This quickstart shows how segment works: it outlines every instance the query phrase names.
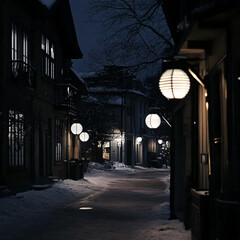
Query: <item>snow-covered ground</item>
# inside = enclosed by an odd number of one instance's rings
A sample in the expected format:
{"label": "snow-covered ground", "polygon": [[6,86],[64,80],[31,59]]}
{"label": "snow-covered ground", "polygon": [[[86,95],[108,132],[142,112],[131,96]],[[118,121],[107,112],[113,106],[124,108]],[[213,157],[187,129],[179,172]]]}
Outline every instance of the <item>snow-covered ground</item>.
{"label": "snow-covered ground", "polygon": [[[71,180],[58,180],[50,187],[43,190],[32,190],[16,194],[17,195],[1,198],[0,199],[0,233],[3,231],[11,231],[15,225],[21,228],[26,227],[39,216],[44,214],[46,216],[51,213],[51,211],[62,205],[70,203],[70,202],[87,196],[103,188],[121,176],[122,172],[133,174],[145,170],[141,167],[130,168],[122,164],[104,165],[93,163],[91,163],[83,179],[77,181]],[[161,239],[171,240],[171,239],[191,240],[190,231],[185,231],[182,222],[175,220],[169,221],[169,202],[166,202],[158,206],[153,210],[158,213],[160,217],[161,227],[157,226],[151,226],[148,234],[155,239],[161,233]],[[166,175],[164,181],[169,185],[169,175]],[[167,169],[159,169],[159,171],[167,171]],[[33,186],[37,189],[40,186]]]}

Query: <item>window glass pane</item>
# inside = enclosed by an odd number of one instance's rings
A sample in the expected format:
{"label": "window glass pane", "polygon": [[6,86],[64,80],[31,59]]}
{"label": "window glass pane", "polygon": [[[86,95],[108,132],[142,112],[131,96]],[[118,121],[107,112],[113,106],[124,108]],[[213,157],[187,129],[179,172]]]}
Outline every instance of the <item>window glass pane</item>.
{"label": "window glass pane", "polygon": [[18,56],[17,57],[18,53],[17,55],[18,50],[17,45],[18,38],[17,37],[17,28],[15,24],[12,24],[12,30],[11,39],[12,55],[11,53],[12,60],[17,60]]}
{"label": "window glass pane", "polygon": [[55,153],[55,158],[56,162],[62,161],[62,151],[63,135],[63,121],[59,119],[56,119],[55,130],[56,136]]}
{"label": "window glass pane", "polygon": [[46,52],[49,56],[49,41],[46,37]]}
{"label": "window glass pane", "polygon": [[51,78],[54,79],[55,77],[55,70],[54,67],[55,69],[54,63],[55,62],[51,62]]}
{"label": "window glass pane", "polygon": [[54,58],[54,45],[52,43],[51,48],[51,58],[55,59]]}
{"label": "window glass pane", "polygon": [[50,72],[50,67],[49,58],[47,55],[45,58],[45,75],[49,76]]}
{"label": "window glass pane", "polygon": [[51,78],[51,79],[55,79],[55,60],[54,62],[55,54],[55,47],[53,43],[47,38],[43,37],[43,34],[42,37],[42,50],[44,47],[45,51],[43,52],[42,53],[42,62],[43,74]]}
{"label": "window glass pane", "polygon": [[44,50],[45,50],[45,38],[43,34],[41,37],[41,49]]}
{"label": "window glass pane", "polygon": [[26,33],[23,33],[23,62],[27,64],[29,63],[28,54],[29,56],[28,49],[28,37]]}
{"label": "window glass pane", "polygon": [[8,129],[9,147],[9,166],[15,167],[18,166],[23,166],[24,164],[24,143],[25,139],[24,134],[25,136],[24,121],[24,115],[21,113],[17,111],[9,110],[9,125]]}

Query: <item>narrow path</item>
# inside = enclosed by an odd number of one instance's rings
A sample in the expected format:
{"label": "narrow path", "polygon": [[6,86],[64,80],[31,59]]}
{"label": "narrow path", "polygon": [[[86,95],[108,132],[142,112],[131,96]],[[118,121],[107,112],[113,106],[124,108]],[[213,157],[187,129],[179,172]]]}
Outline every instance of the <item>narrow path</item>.
{"label": "narrow path", "polygon": [[[88,193],[84,191],[78,198],[71,198],[73,200],[67,204],[59,204],[59,200],[53,197],[49,199],[48,204],[53,206],[45,212],[40,205],[39,214],[37,217],[31,217],[30,211],[23,212],[31,218],[24,218],[29,221],[21,225],[21,219],[15,219],[19,225],[14,225],[6,231],[0,232],[0,239],[3,240],[125,240],[129,239],[134,240],[190,240],[190,231],[186,232],[183,227],[182,223],[176,220],[172,221],[168,221],[169,215],[169,170],[164,171],[153,169],[144,169],[133,173],[121,172],[102,172],[102,175],[96,175],[96,180],[92,175],[86,187],[93,187]],[[54,206],[54,199],[58,204]],[[100,183],[100,179],[105,179]],[[21,218],[22,215],[16,215]],[[96,184],[91,183],[93,180]]]}
{"label": "narrow path", "polygon": [[[81,240],[124,240],[128,239],[135,240],[151,239],[148,231],[150,227],[159,224],[159,228],[161,228],[160,218],[158,208],[168,201],[168,195],[166,190],[167,186],[165,182],[161,180],[166,174],[169,175],[169,172],[164,172],[149,170],[134,174],[126,174],[122,176],[117,180],[113,181],[109,186],[102,191],[98,192],[79,201],[73,203],[64,208],[52,213],[52,217],[39,226],[39,230],[30,229],[29,234],[29,240],[31,235],[35,235],[33,239],[41,239],[48,240],[56,239],[60,240],[64,239]],[[89,210],[79,210],[83,207]]]}

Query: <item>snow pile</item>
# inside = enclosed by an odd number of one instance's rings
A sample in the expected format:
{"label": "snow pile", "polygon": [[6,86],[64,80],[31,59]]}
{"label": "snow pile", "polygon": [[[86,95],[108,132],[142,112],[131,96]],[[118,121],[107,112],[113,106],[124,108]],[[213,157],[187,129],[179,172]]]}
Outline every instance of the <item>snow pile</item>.
{"label": "snow pile", "polygon": [[[103,164],[95,162],[90,162],[88,163],[88,167],[87,172],[96,172],[100,171],[101,172],[110,170],[111,172],[112,170],[119,171],[123,171],[133,173],[137,172],[137,170],[136,169],[124,164],[125,163],[113,162],[109,161],[105,161]],[[142,169],[144,169],[143,166]]]}
{"label": "snow pile", "polygon": [[106,166],[103,164],[95,162],[90,162],[88,163],[88,167],[87,171],[90,172],[95,170],[99,170],[102,171],[106,170]]}
{"label": "snow pile", "polygon": [[191,232],[184,229],[184,227],[183,223],[177,220],[170,220],[172,221],[159,222],[159,225],[153,225],[149,226],[149,230],[150,229],[148,232],[144,231],[144,230],[139,233],[142,237],[142,239],[150,239],[155,240],[153,239],[166,240],[190,240],[191,238]]}
{"label": "snow pile", "polygon": [[31,190],[26,192],[15,194],[17,195],[4,198],[0,198],[0,231],[10,228],[15,225],[26,225],[31,223],[32,219],[37,218],[38,215],[46,214],[53,209],[61,205],[69,202],[93,192],[97,188],[87,180],[83,179],[79,181],[67,180],[60,180],[56,183],[50,188],[40,191]]}
{"label": "snow pile", "polygon": [[113,164],[113,168],[118,171],[125,171],[134,173],[138,171],[137,170],[128,166],[128,165],[123,164],[125,163],[114,162]]}

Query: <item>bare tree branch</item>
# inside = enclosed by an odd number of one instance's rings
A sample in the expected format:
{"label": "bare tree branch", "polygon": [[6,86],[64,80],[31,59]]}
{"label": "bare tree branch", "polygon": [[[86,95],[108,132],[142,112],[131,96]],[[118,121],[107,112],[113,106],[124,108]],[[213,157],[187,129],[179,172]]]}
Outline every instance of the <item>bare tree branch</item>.
{"label": "bare tree branch", "polygon": [[136,69],[140,69],[147,65],[154,64],[166,57],[171,55],[173,48],[173,42],[165,20],[161,5],[163,1],[159,0],[91,0],[91,14],[100,22],[102,22],[105,28],[104,35],[101,44],[101,54],[96,54],[95,58],[101,63],[105,65],[112,64],[119,66],[127,66]]}

